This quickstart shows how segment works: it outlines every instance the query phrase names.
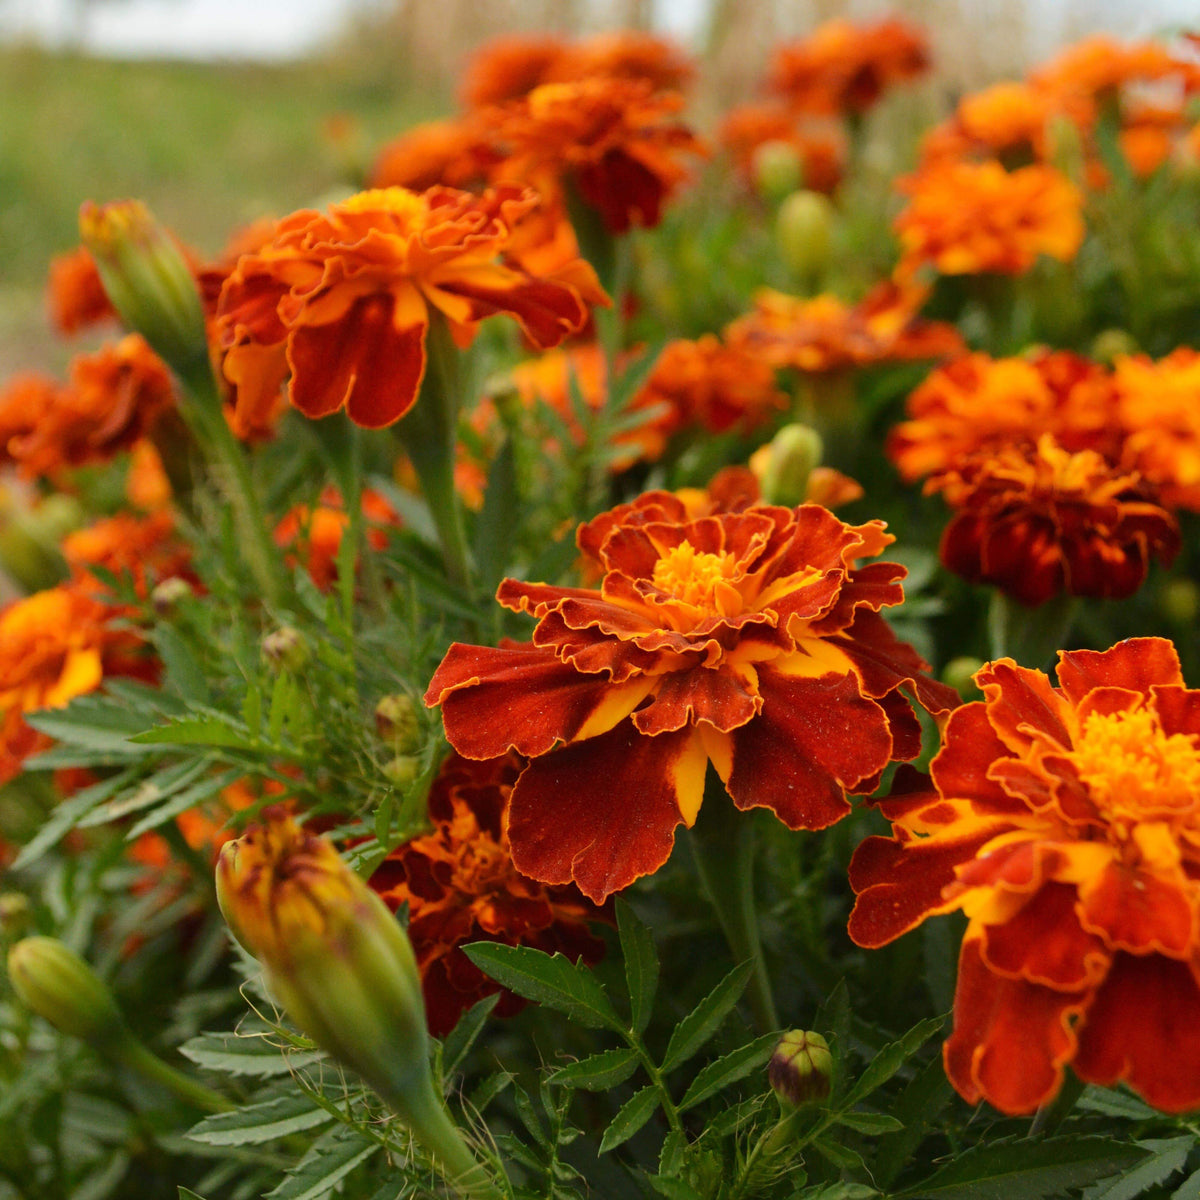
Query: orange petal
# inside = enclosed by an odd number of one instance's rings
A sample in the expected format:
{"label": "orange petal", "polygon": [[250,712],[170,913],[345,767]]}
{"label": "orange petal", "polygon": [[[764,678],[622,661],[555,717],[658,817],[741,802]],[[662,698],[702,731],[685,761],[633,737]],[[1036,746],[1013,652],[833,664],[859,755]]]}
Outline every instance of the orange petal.
{"label": "orange petal", "polygon": [[1183,682],[1178,656],[1172,643],[1167,638],[1130,638],[1104,651],[1077,650],[1061,653],[1057,676],[1064,695],[1074,704],[1078,704],[1090,689],[1101,686],[1125,688],[1146,695],[1153,684],[1179,684]]}

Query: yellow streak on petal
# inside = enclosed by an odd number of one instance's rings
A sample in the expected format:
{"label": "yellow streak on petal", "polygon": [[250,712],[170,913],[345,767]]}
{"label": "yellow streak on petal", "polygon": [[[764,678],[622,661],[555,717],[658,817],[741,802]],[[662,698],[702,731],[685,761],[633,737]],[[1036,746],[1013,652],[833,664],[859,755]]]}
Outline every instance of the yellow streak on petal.
{"label": "yellow streak on petal", "polygon": [[772,669],[788,676],[809,677],[813,678],[832,673],[843,675],[853,673],[853,666],[848,656],[839,648],[822,639],[813,637],[800,637],[796,651],[776,659],[771,664]]}
{"label": "yellow streak on petal", "polygon": [[68,654],[59,680],[45,692],[43,702],[45,707],[53,708],[65,705],[72,699],[95,689],[101,683],[103,672],[100,652],[93,648],[72,651]]}
{"label": "yellow streak on petal", "polygon": [[709,758],[703,733],[699,727],[688,742],[673,771],[676,787],[677,800],[680,812],[687,827],[692,828],[703,799],[706,771]]}
{"label": "yellow streak on petal", "polygon": [[638,676],[623,684],[615,685],[605,693],[604,698],[588,717],[572,740],[576,741],[594,737],[610,730],[633,711],[658,683],[658,678],[650,676]]}
{"label": "yellow streak on petal", "polygon": [[733,747],[731,734],[718,730],[707,722],[699,722],[696,727],[696,732],[705,750],[706,756],[713,764],[723,782],[727,783],[732,772],[733,762]]}

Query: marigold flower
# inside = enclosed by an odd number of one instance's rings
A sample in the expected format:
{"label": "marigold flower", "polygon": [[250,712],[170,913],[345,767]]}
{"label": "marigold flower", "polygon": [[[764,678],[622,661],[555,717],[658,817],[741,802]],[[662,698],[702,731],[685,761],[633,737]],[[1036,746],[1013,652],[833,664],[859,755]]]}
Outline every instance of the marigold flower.
{"label": "marigold flower", "polygon": [[861,113],[873,106],[889,86],[918,77],[928,70],[930,62],[927,40],[920,30],[898,18],[888,18],[866,26],[843,20],[832,20],[820,25],[809,37],[777,48],[770,67],[769,88],[784,97],[791,106],[802,111],[834,114]]}
{"label": "marigold flower", "polygon": [[495,180],[516,180],[533,186],[551,202],[559,203],[568,180],[585,203],[596,210],[609,233],[622,234],[634,226],[653,227],[659,223],[664,202],[690,175],[681,159],[705,152],[698,138],[674,117],[684,104],[677,93],[656,93],[649,81],[593,77],[566,83],[546,84],[490,114],[491,142],[504,156],[492,175]]}
{"label": "marigold flower", "polygon": [[965,345],[952,324],[922,319],[916,314],[925,293],[884,283],[853,307],[828,293],[807,300],[764,288],[754,296],[754,310],[728,325],[723,333],[727,343],[776,367],[816,373],[871,366],[886,362],[949,357],[961,353]]}
{"label": "marigold flower", "polygon": [[544,82],[568,82],[587,77],[600,77],[647,81],[655,91],[684,91],[696,75],[695,63],[671,40],[642,30],[618,29],[599,33],[570,44],[549,66]]}
{"label": "marigold flower", "polygon": [[1059,594],[1116,598],[1131,596],[1145,580],[1152,557],[1168,566],[1180,549],[1179,525],[1137,473],[1121,472],[1092,450],[1070,453],[1045,433],[1034,448],[1007,446],[990,455],[980,455],[928,481],[926,491],[940,491],[956,513],[942,536],[940,554],[943,565],[973,583],[991,583],[1026,605],[1035,606]]}
{"label": "marigold flower", "polygon": [[1074,257],[1084,237],[1081,194],[1065,175],[1049,166],[1033,165],[1007,172],[998,162],[990,161],[980,163],[952,162],[937,164],[908,178],[900,184],[911,200],[894,222],[904,250],[898,272],[908,276],[926,262],[944,275],[989,272],[1019,274],[1028,270],[1042,253],[1065,262]]}
{"label": "marigold flower", "polygon": [[1156,362],[1144,356],[1120,356],[1113,366],[1119,421],[1127,432],[1125,447],[1127,458],[1146,478],[1159,487],[1167,503],[1194,511],[1200,510],[1200,353],[1183,346]]}
{"label": "marigold flower", "polygon": [[954,1031],[945,1048],[946,1073],[970,1103],[985,1099],[1006,1113],[1028,1112],[1054,1098],[1068,1064],[1081,1079],[1107,1087],[1123,1080],[1155,1107],[1176,1113],[1200,1106],[1200,986],[1197,982],[1197,797],[1200,793],[1200,692],[1185,687],[1174,646],[1164,639],[1139,637],[1105,650],[1061,652],[1056,689],[1044,674],[1001,659],[975,674],[986,698],[952,713],[926,789],[918,778],[879,806],[893,824],[892,838],[870,837],[856,850],[849,876],[859,898],[850,920],[850,934],[860,946],[879,946],[937,913],[961,909],[970,919],[960,954]]}
{"label": "marigold flower", "polygon": [[[528,946],[595,964],[604,954],[603,942],[589,932],[587,922],[604,916],[573,888],[547,887],[519,873],[512,862],[503,822],[511,787],[521,768],[514,756],[474,763],[453,754],[443,765],[430,793],[429,811],[435,830],[392,851],[371,877],[370,884],[392,910],[408,905],[408,932],[417,957],[430,1032],[441,1038],[452,1029],[465,1009],[501,988],[470,962],[461,946],[481,940]],[[526,1002],[505,990],[495,1012],[502,1017],[516,1014]]]}
{"label": "marigold flower", "polygon": [[[274,533],[276,543],[288,551],[288,562],[294,563],[300,550],[309,574],[318,588],[323,591],[333,586],[337,578],[337,562],[343,536],[351,521],[342,499],[336,489],[330,488],[323,493],[320,504],[313,509],[306,505],[294,506],[277,524]],[[388,543],[387,527],[397,527],[401,521],[394,508],[380,492],[367,488],[362,493],[362,507],[367,526],[367,543],[374,550],[382,550]]]}
{"label": "marigold flower", "polygon": [[751,185],[755,183],[758,158],[761,148],[772,143],[781,143],[792,148],[801,164],[801,179],[797,182],[808,189],[824,193],[832,193],[841,181],[846,165],[848,150],[845,133],[835,122],[817,117],[803,117],[777,103],[745,103],[731,109],[720,123],[716,136],[718,143],[726,149],[742,177]]}
{"label": "marigold flower", "polygon": [[92,255],[86,247],[80,246],[74,250],[53,257],[50,264],[47,288],[47,306],[51,322],[61,334],[70,335],[105,320],[115,318],[116,314],[109,300]]}
{"label": "marigold flower", "polygon": [[155,511],[170,504],[172,489],[161,458],[155,446],[150,440],[143,438],[136,442],[131,450],[128,471],[125,482],[125,495],[128,502],[136,508],[148,512]]}
{"label": "marigold flower", "polygon": [[577,532],[579,548],[605,572],[599,590],[505,580],[496,595],[503,606],[538,618],[532,642],[492,648],[454,644],[431,679],[425,703],[441,705],[448,740],[465,758],[493,758],[513,749],[530,760],[512,789],[507,828],[516,869],[550,884],[574,883],[597,902],[665,863],[678,825],[696,820],[710,759],[738,808],[770,807],[789,828],[823,828],[849,812],[848,794],[871,792],[888,761],[914,757],[920,746],[919,725],[902,690],[938,712],[956,702],[956,694],[921,675],[924,665],[913,649],[896,641],[878,610],[901,602],[903,567],[883,562],[858,567],[858,560],[876,555],[891,541],[879,521],[852,528],[817,506],[759,507],[690,519],[682,500],[660,491],[597,517]]}
{"label": "marigold flower", "polygon": [[468,188],[484,180],[498,157],[488,146],[483,126],[469,116],[427,122],[414,126],[387,143],[380,152],[370,173],[370,184],[372,188],[402,187],[415,191],[422,191],[439,185],[457,188]]}
{"label": "marigold flower", "polygon": [[50,475],[62,469],[104,461],[137,442],[175,402],[174,383],[165,365],[138,334],[130,334],[92,354],[76,357],[71,364],[69,381],[65,386],[37,373],[15,376],[0,395],[0,463],[13,463],[27,476]]}
{"label": "marigold flower", "polygon": [[1034,85],[1054,95],[1082,99],[1095,106],[1131,83],[1159,80],[1177,76],[1187,91],[1195,91],[1200,83],[1200,68],[1194,62],[1173,53],[1162,43],[1151,41],[1123,44],[1105,34],[1096,34],[1074,43],[1031,73],[1030,78]]}
{"label": "marigold flower", "polygon": [[516,35],[493,38],[475,51],[465,65],[459,95],[464,107],[471,109],[500,104],[523,97],[547,79],[548,72],[567,48],[567,43],[560,37]]}
{"label": "marigold flower", "polygon": [[185,577],[195,582],[196,578],[191,570],[192,551],[189,545],[177,536],[174,519],[169,511],[161,510],[144,517],[122,514],[101,520],[67,535],[60,546],[78,584],[95,592],[105,588],[89,569],[97,565],[117,577],[130,576],[139,597],[146,598],[157,581],[174,577]]}
{"label": "marigold flower", "polygon": [[290,401],[308,417],[323,417],[344,407],[353,422],[374,429],[401,419],[415,401],[426,366],[425,339],[431,306],[445,317],[460,345],[468,345],[483,318],[502,311],[514,316],[531,342],[545,349],[583,326],[588,314],[585,301],[598,302],[604,297],[589,268],[579,262],[557,279],[537,278],[503,260],[515,224],[539,203],[529,190],[504,186],[479,197],[439,187],[420,194],[397,188],[366,191],[322,213],[304,210],[280,221],[273,240],[255,254],[243,255],[222,289],[218,309],[226,376],[238,383],[238,407],[258,408],[287,363]]}
{"label": "marigold flower", "polygon": [[1058,108],[1050,94],[1024,81],[1005,81],[966,96],[961,100],[953,117],[930,131],[922,140],[921,155],[923,168],[936,162],[976,156],[997,156],[1007,163],[1009,158],[1039,160],[1046,158],[1048,124]]}
{"label": "marigold flower", "polygon": [[895,427],[889,435],[886,451],[904,478],[910,481],[934,472],[951,470],[974,454],[1011,444],[1034,444],[1042,433],[1050,433],[1069,451],[1092,449],[1115,461],[1121,452],[1112,379],[1104,367],[1070,352],[1044,352],[1026,357],[994,359],[984,354],[968,354],[933,371],[908,399],[909,420]]}

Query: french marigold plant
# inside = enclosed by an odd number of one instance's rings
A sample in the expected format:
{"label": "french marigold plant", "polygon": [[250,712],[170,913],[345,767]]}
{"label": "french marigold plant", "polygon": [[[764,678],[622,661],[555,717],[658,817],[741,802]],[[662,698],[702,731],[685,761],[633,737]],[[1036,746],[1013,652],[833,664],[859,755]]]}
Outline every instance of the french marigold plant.
{"label": "french marigold plant", "polygon": [[952,712],[927,788],[916,784],[879,803],[894,827],[891,838],[871,837],[857,850],[849,872],[858,900],[850,921],[850,934],[861,946],[879,946],[934,915],[960,909],[969,919],[960,954],[953,1034],[945,1045],[945,1070],[957,1090],[972,1103],[984,1099],[1007,1113],[1029,1112],[1055,1098],[1068,1071],[1102,1086],[1124,1081],[1157,1108],[1180,1113],[1200,1106],[1195,910],[1195,800],[1200,758],[1196,714],[1200,693],[1186,687],[1170,641],[1139,637],[1102,651],[1062,652],[1055,687],[1044,674],[1001,659],[975,676],[985,698]]}

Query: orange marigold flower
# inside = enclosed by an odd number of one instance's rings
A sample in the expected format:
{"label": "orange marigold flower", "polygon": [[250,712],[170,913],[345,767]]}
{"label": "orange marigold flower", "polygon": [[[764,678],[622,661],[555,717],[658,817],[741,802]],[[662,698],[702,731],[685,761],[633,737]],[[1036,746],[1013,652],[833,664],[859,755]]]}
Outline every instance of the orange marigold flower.
{"label": "orange marigold flower", "polygon": [[[408,904],[408,933],[417,957],[430,1033],[443,1038],[471,1004],[502,989],[475,967],[463,952],[463,944],[485,940],[510,945],[527,945],[591,964],[603,957],[604,943],[590,932],[587,923],[605,917],[573,887],[548,887],[520,873],[512,863],[504,819],[513,782],[521,769],[514,756],[474,763],[452,754],[442,766],[429,795],[429,814],[435,830],[392,851],[368,881],[393,911]],[[501,1016],[515,1015],[526,1002],[505,989],[495,1012]]]}
{"label": "orange marigold flower", "polygon": [[518,35],[494,38],[477,50],[465,65],[459,94],[462,104],[469,109],[504,103],[523,97],[547,79],[548,72],[567,48],[567,43],[559,37]]}
{"label": "orange marigold flower", "polygon": [[904,251],[898,271],[905,276],[927,263],[943,274],[1002,273],[1015,275],[1028,270],[1042,253],[1065,262],[1074,257],[1084,237],[1081,194],[1065,175],[1050,166],[1032,165],[1008,172],[997,162],[950,162],[936,165],[907,178],[901,185],[911,200],[894,222]]}
{"label": "orange marigold flower", "polygon": [[630,404],[634,408],[664,405],[672,432],[698,425],[715,434],[736,430],[744,434],[759,427],[788,406],[788,397],[775,386],[774,370],[766,362],[738,347],[725,345],[714,335],[708,333],[697,340],[680,339],[666,344],[645,383]]}
{"label": "orange marigold flower", "polygon": [[646,81],[656,91],[683,91],[695,77],[695,66],[679,46],[670,40],[645,31],[624,29],[600,33],[569,45],[549,65],[542,82],[570,82],[587,77],[603,77]]}
{"label": "orange marigold flower", "polygon": [[717,141],[727,150],[739,172],[748,183],[754,184],[758,151],[768,143],[782,143],[793,148],[802,167],[802,183],[805,188],[824,193],[832,193],[841,181],[846,165],[848,150],[845,133],[836,122],[816,117],[804,118],[779,104],[769,103],[747,103],[731,109],[724,117],[717,131]]}
{"label": "orange marigold flower", "polygon": [[1047,433],[1032,447],[1012,445],[972,459],[927,481],[926,492],[940,491],[956,513],[941,538],[940,554],[943,565],[973,583],[993,584],[1025,605],[1036,606],[1060,594],[1115,598],[1131,596],[1145,580],[1152,557],[1168,566],[1180,549],[1179,525],[1137,473],[1121,472],[1094,451],[1068,452]]}
{"label": "orange marigold flower", "polygon": [[54,256],[50,263],[47,290],[47,306],[51,322],[58,331],[65,335],[70,335],[92,325],[112,318],[116,315],[102,283],[92,255],[85,247],[79,246],[75,250]]}
{"label": "orange marigold flower", "polygon": [[922,31],[901,20],[892,17],[866,26],[843,20],[831,20],[821,25],[807,38],[780,46],[770,66],[769,86],[795,108],[803,111],[834,114],[861,113],[873,106],[889,86],[921,76],[931,65],[927,41]]}
{"label": "orange marigold flower", "polygon": [[1195,91],[1200,84],[1200,67],[1193,61],[1175,54],[1161,42],[1145,41],[1125,45],[1102,33],[1079,40],[1033,72],[1030,77],[1034,85],[1054,95],[1081,98],[1096,105],[1130,84],[1178,77],[1187,92]]}
{"label": "orange marigold flower", "polygon": [[170,502],[172,494],[171,485],[160,456],[155,446],[149,439],[143,438],[134,444],[131,451],[128,472],[125,482],[125,495],[130,504],[143,511],[150,512],[166,507]]}
{"label": "orange marigold flower", "polygon": [[491,143],[503,154],[503,161],[494,169],[493,178],[527,183],[557,203],[568,180],[585,203],[598,212],[607,230],[618,235],[634,226],[653,227],[659,223],[663,204],[690,173],[681,160],[705,151],[693,132],[674,118],[684,104],[678,93],[658,93],[644,80],[591,77],[572,82],[541,85],[521,100],[491,111]]}
{"label": "orange marigold flower", "polygon": [[947,323],[925,320],[917,315],[924,293],[884,283],[853,307],[828,293],[807,300],[768,289],[759,289],[754,298],[755,310],[731,323],[724,332],[727,343],[777,368],[791,368],[806,372],[824,372],[870,366],[886,362],[943,358],[959,354],[966,348],[956,329]]}
{"label": "orange marigold flower", "polygon": [[370,184],[374,189],[398,186],[420,192],[439,185],[457,188],[469,188],[485,179],[497,156],[488,146],[484,130],[479,121],[468,117],[429,121],[414,126],[386,144],[380,152],[370,173]]}
{"label": "orange marigold flower", "polygon": [[891,430],[886,451],[905,479],[911,481],[933,472],[951,470],[977,452],[1015,443],[1032,445],[1042,433],[1052,433],[1067,450],[1093,449],[1115,460],[1120,454],[1120,435],[1116,428],[1116,403],[1111,376],[1101,365],[1068,352],[1042,352],[1029,357],[994,359],[984,354],[969,354],[935,370],[909,397],[907,407],[910,419]]}
{"label": "orange marigold flower", "polygon": [[0,462],[14,463],[27,476],[49,475],[64,468],[104,461],[138,441],[175,402],[174,384],[166,366],[138,334],[130,334],[90,355],[76,357],[71,365],[69,382],[64,387],[39,374],[15,377],[0,396]]}
{"label": "orange marigold flower", "polygon": [[922,141],[921,156],[924,167],[940,161],[975,156],[997,156],[1007,162],[1009,158],[1043,159],[1046,153],[1047,127],[1057,108],[1051,96],[1045,91],[1023,81],[1005,81],[966,96],[960,101],[954,116],[929,132]]}
{"label": "orange marigold flower", "polygon": [[1144,356],[1119,357],[1114,364],[1114,380],[1120,422],[1127,432],[1125,445],[1127,457],[1147,479],[1158,486],[1168,504],[1200,512],[1200,352],[1182,346],[1156,362]]}
{"label": "orange marigold flower", "polygon": [[[287,560],[292,565],[301,557],[313,581],[320,590],[327,590],[337,581],[337,562],[343,536],[351,521],[342,498],[335,488],[327,488],[321,498],[321,503],[312,509],[306,505],[294,506],[277,524],[274,533],[276,543],[288,551]],[[400,523],[399,515],[383,495],[367,487],[362,494],[362,508],[367,527],[367,543],[374,550],[384,550],[388,541],[387,527],[397,527]]]}
{"label": "orange marigold flower", "polygon": [[584,301],[600,302],[604,295],[587,265],[578,263],[558,278],[537,278],[503,260],[514,226],[539,203],[528,189],[504,186],[479,197],[441,187],[417,194],[398,187],[363,192],[320,213],[306,209],[280,221],[272,241],[256,253],[243,255],[222,288],[218,309],[226,376],[238,383],[238,408],[257,409],[285,369],[290,371],[289,398],[307,417],[319,418],[345,407],[351,421],[371,429],[399,420],[415,402],[425,370],[425,338],[431,306],[445,316],[460,346],[470,344],[482,319],[502,311],[515,317],[531,342],[545,349],[581,327],[589,314]]}
{"label": "orange marigold flower", "polygon": [[985,1099],[1007,1113],[1029,1112],[1055,1097],[1068,1064],[1082,1080],[1107,1087],[1123,1080],[1156,1108],[1174,1112],[1200,1108],[1200,943],[1196,914],[1200,893],[1200,691],[1186,689],[1173,645],[1164,639],[1139,637],[1105,650],[1061,652],[1055,688],[1045,675],[1002,658],[974,675],[986,698],[952,712],[926,789],[918,778],[879,806],[893,824],[892,838],[870,837],[856,850],[849,876],[858,897],[849,933],[862,947],[880,946],[935,914],[961,909],[970,919],[960,953],[954,1029],[944,1052],[947,1075],[969,1103]]}
{"label": "orange marigold flower", "polygon": [[94,592],[106,590],[106,586],[89,570],[96,565],[117,577],[130,576],[138,595],[143,598],[148,596],[155,583],[176,576],[198,582],[191,568],[192,552],[190,546],[177,536],[174,519],[169,511],[162,509],[148,516],[138,517],[128,514],[119,514],[68,534],[61,543],[62,552],[78,584]]}
{"label": "orange marigold flower", "polygon": [[880,522],[848,527],[819,506],[759,507],[690,519],[682,499],[659,491],[596,518],[579,529],[577,543],[605,572],[598,590],[504,580],[496,596],[503,606],[538,618],[532,641],[494,648],[453,644],[430,682],[425,703],[440,706],[449,742],[466,758],[494,758],[514,749],[529,760],[512,789],[507,828],[516,869],[552,885],[573,882],[597,903],[666,862],[678,825],[696,820],[710,759],[738,809],[770,807],[789,828],[824,828],[849,812],[848,794],[871,792],[888,762],[917,755],[921,730],[904,691],[938,712],[957,701],[949,688],[925,678],[920,656],[896,639],[878,610],[901,602],[903,567],[888,563],[857,564],[891,542]]}

